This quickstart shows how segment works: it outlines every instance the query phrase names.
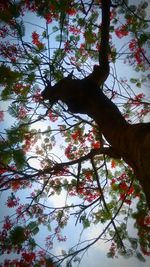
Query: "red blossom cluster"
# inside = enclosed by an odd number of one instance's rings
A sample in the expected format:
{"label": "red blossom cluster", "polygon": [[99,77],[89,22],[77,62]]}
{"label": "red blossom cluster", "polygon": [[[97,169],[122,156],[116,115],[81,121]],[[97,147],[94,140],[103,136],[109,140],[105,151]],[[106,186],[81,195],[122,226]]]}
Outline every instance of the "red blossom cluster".
{"label": "red blossom cluster", "polygon": [[129,33],[127,24],[123,25],[115,29],[115,33],[117,37],[121,39],[122,38],[128,35]]}
{"label": "red blossom cluster", "polygon": [[144,212],[144,210],[140,212],[139,212],[136,217],[136,222],[138,231],[138,235],[140,240],[141,250],[144,255],[149,256],[150,256],[150,250],[149,243],[148,239],[150,235],[149,228],[150,230],[150,212]]}
{"label": "red blossom cluster", "polygon": [[22,258],[26,265],[27,264],[31,264],[34,260],[35,262],[36,257],[35,253],[31,252],[23,252],[22,254]]}
{"label": "red blossom cluster", "polygon": [[136,106],[140,106],[141,104],[142,99],[146,96],[145,95],[144,93],[139,93],[141,94],[136,95],[134,99],[130,99],[129,102],[131,104],[135,105]]}
{"label": "red blossom cluster", "polygon": [[70,187],[69,195],[71,196],[75,196],[80,195],[80,197],[84,199],[84,200],[89,202],[90,203],[96,199],[100,196],[100,193],[96,186],[94,185],[93,176],[93,171],[90,169],[84,169],[82,172],[82,176],[83,178],[81,182],[80,180],[78,187],[73,185],[73,186]]}
{"label": "red blossom cluster", "polygon": [[23,119],[26,118],[27,114],[27,111],[25,107],[21,106],[20,105],[18,112],[18,117],[19,119]]}
{"label": "red blossom cluster", "polygon": [[18,251],[18,254],[21,254],[21,259],[6,259],[3,264],[2,267],[27,267],[32,266],[34,263],[34,266],[44,266],[42,267],[46,266],[46,256],[44,252],[42,251],[40,251],[36,252],[36,253],[25,250],[21,253],[20,252],[22,251]]}
{"label": "red blossom cluster", "polygon": [[100,194],[97,189],[94,190],[93,186],[92,188],[92,183],[82,182],[80,182],[78,190],[76,186],[73,186],[71,190],[70,189],[69,194],[70,196],[74,196],[81,195],[79,196],[85,200],[83,201],[86,201],[90,203],[94,201],[95,199],[99,198]]}
{"label": "red blossom cluster", "polygon": [[8,35],[9,31],[7,27],[6,26],[2,26],[0,29],[0,37],[3,38],[4,38]]}
{"label": "red blossom cluster", "polygon": [[89,150],[90,146],[93,149],[99,149],[101,145],[99,140],[97,140],[98,138],[98,133],[96,128],[92,128],[94,129],[88,131],[88,133],[84,133],[84,131],[81,126],[81,128],[75,128],[74,131],[70,132],[66,131],[62,132],[62,136],[66,137],[66,141],[68,137],[68,133],[71,138],[70,142],[66,148],[65,150],[65,154],[68,159],[74,159],[84,155],[85,152]]}
{"label": "red blossom cluster", "polygon": [[116,164],[113,158],[111,161],[111,168],[115,168],[116,166]]}
{"label": "red blossom cluster", "polygon": [[41,90],[39,89],[37,89],[34,94],[33,93],[32,99],[35,103],[39,103],[43,98],[41,95]]}
{"label": "red blossom cluster", "polygon": [[71,53],[71,46],[69,41],[67,40],[64,44],[64,48],[65,52],[69,53],[70,51]]}
{"label": "red blossom cluster", "polygon": [[45,18],[48,24],[50,24],[53,20],[53,18],[51,13],[47,13],[45,16]]}
{"label": "red blossom cluster", "polygon": [[14,176],[14,182],[13,180],[9,182],[10,188],[11,186],[12,191],[17,192],[15,191],[20,190],[26,187],[31,187],[31,182],[28,180],[21,180],[21,178],[17,175]]}
{"label": "red blossom cluster", "polygon": [[[3,226],[3,230],[7,230],[7,231],[11,229],[13,225],[13,224],[9,216],[5,216],[4,219]],[[3,231],[3,235],[5,233],[6,236],[6,231]]]}
{"label": "red blossom cluster", "polygon": [[34,1],[26,0],[25,1],[25,7],[29,10],[33,12],[36,12],[38,8],[38,7],[37,3],[33,0]]}
{"label": "red blossom cluster", "polygon": [[[148,63],[145,60],[144,56],[145,54],[145,50],[144,48],[139,46],[138,41],[134,39],[132,39],[129,44],[129,49],[132,53],[133,57],[133,59],[129,59],[129,63],[132,64],[142,65],[145,63],[143,62]],[[145,64],[145,68],[147,68],[146,66],[147,64]]]}
{"label": "red blossom cluster", "polygon": [[134,189],[133,185],[131,185],[130,179],[126,173],[122,173],[119,177],[115,178],[114,177],[111,181],[111,186],[114,191],[118,192],[120,196],[120,200],[121,200],[128,204],[131,204],[131,196],[135,196],[134,197],[138,196]]}
{"label": "red blossom cluster", "polygon": [[68,30],[70,31],[68,32],[74,33],[72,34],[76,35],[80,34],[81,30],[82,29],[79,29],[76,27],[72,25],[70,25]]}
{"label": "red blossom cluster", "polygon": [[67,14],[71,16],[74,16],[77,12],[77,10],[73,7],[68,7],[68,9],[66,11]]}
{"label": "red blossom cluster", "polygon": [[44,44],[39,40],[39,35],[35,30],[32,34],[32,43],[38,47],[39,49],[43,49],[44,48]]}
{"label": "red blossom cluster", "polygon": [[24,135],[24,139],[23,150],[24,152],[28,152],[35,144],[37,141],[37,137],[31,133],[27,133]]}
{"label": "red blossom cluster", "polygon": [[22,54],[22,50],[20,46],[15,44],[10,44],[7,40],[7,42],[0,43],[0,52],[1,50],[0,55],[2,56],[9,59],[11,62],[15,63],[20,55],[21,52]]}
{"label": "red blossom cluster", "polygon": [[20,201],[19,197],[17,197],[13,194],[15,193],[11,193],[11,196],[8,197],[6,205],[7,205],[7,207],[11,208],[19,205],[19,201]]}
{"label": "red blossom cluster", "polygon": [[30,85],[25,85],[22,83],[16,83],[13,89],[13,93],[14,91],[18,96],[18,94],[22,94],[28,90],[29,86]]}

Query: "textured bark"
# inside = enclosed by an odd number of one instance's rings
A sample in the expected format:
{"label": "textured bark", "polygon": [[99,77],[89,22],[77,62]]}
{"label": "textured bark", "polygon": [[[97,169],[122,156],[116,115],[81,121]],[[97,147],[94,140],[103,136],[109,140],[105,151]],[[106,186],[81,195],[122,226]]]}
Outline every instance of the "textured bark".
{"label": "textured bark", "polygon": [[86,114],[93,118],[100,128],[100,130],[117,155],[123,158],[126,163],[132,167],[138,180],[143,188],[146,196],[148,206],[150,207],[150,123],[130,124],[126,121],[115,104],[105,96],[102,90],[100,89],[107,78],[109,74],[108,50],[109,42],[109,27],[110,19],[109,21],[110,1],[108,0],[102,0],[102,22],[101,47],[99,61],[99,66],[94,67],[93,72],[87,77],[81,80],[77,79],[72,79],[71,75],[61,80],[53,86],[48,85],[42,93],[44,99],[49,99],[50,103],[53,104],[60,100],[69,106],[68,108],[71,112],[76,113]]}

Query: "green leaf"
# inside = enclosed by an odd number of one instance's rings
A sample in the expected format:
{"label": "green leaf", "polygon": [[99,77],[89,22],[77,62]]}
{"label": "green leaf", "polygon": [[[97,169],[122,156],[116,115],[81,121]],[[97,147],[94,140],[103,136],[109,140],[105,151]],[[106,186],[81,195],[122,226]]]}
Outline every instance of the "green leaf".
{"label": "green leaf", "polygon": [[3,90],[1,94],[1,99],[5,101],[6,100],[8,100],[11,94],[11,90],[7,85]]}
{"label": "green leaf", "polygon": [[149,35],[142,33],[144,34],[141,34],[139,39],[140,43],[140,44],[144,44],[148,39],[149,41],[150,36],[147,36]]}
{"label": "green leaf", "polygon": [[59,30],[60,29],[56,26],[53,26],[52,29],[53,32],[55,32]]}
{"label": "green leaf", "polygon": [[90,221],[89,223],[88,217],[87,219],[85,215],[83,215],[82,217],[81,215],[80,221],[82,221],[83,225],[84,228],[88,228],[90,225]]}
{"label": "green leaf", "polygon": [[135,84],[137,85],[136,86],[139,88],[141,88],[141,83],[139,82]]}
{"label": "green leaf", "polygon": [[139,80],[135,78],[131,78],[130,81],[132,83],[137,83],[138,81]]}
{"label": "green leaf", "polygon": [[10,150],[6,151],[2,151],[1,154],[3,164],[7,164],[5,165],[9,164],[9,163],[12,159],[12,151]]}
{"label": "green leaf", "polygon": [[25,163],[25,155],[22,149],[16,149],[18,150],[14,150],[13,153],[13,158],[16,165],[18,169],[22,169]]}
{"label": "green leaf", "polygon": [[19,117],[18,116],[18,114],[19,106],[15,104],[12,104],[12,105],[8,107],[8,111],[11,116],[15,118]]}
{"label": "green leaf", "polygon": [[24,232],[25,229],[24,228],[20,226],[16,226],[13,230],[10,231],[10,237],[12,244],[16,245],[21,244],[26,241],[27,238]]}
{"label": "green leaf", "polygon": [[135,238],[129,238],[130,244],[131,242],[131,246],[133,249],[137,249],[138,243],[137,239]]}
{"label": "green leaf", "polygon": [[36,247],[36,243],[34,239],[33,238],[29,238],[28,243],[29,241],[30,250],[32,250]]}
{"label": "green leaf", "polygon": [[51,225],[49,223],[47,226],[48,231],[50,231],[51,233],[52,228],[51,230]]}
{"label": "green leaf", "polygon": [[27,227],[28,229],[29,227],[29,230],[33,233],[31,234],[35,235],[39,232],[39,228],[37,222],[35,221],[33,221],[29,223]]}
{"label": "green leaf", "polygon": [[25,35],[25,26],[23,22],[24,21],[19,21],[21,22],[16,23],[15,27],[17,31],[18,37],[21,38]]}
{"label": "green leaf", "polygon": [[146,261],[142,254],[138,251],[136,252],[136,256],[138,259],[139,260],[142,262],[145,262]]}

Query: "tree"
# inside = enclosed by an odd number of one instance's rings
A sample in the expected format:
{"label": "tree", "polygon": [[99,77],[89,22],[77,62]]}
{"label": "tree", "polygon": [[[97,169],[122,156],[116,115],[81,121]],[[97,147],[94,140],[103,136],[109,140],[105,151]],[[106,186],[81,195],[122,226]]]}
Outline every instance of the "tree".
{"label": "tree", "polygon": [[[146,17],[147,1],[132,6],[126,1],[84,1],[33,1],[25,1],[9,1],[0,5],[2,11],[0,16],[1,22],[0,34],[3,39],[0,44],[1,52],[0,78],[1,90],[1,101],[7,102],[9,114],[15,118],[14,122],[1,132],[0,148],[1,152],[0,161],[0,188],[3,193],[8,192],[6,206],[13,209],[14,215],[4,217],[0,234],[2,254],[17,252],[19,256],[12,260],[8,256],[1,266],[47,266],[60,265],[64,260],[67,266],[72,266],[70,262],[80,262],[79,256],[102,238],[110,241],[109,257],[114,257],[118,253],[123,256],[127,257],[135,255],[139,260],[144,261],[143,255],[150,256],[150,216],[149,212],[150,202],[149,184],[150,168],[149,162],[150,156],[150,123],[145,123],[144,119],[149,113],[149,103],[141,88],[146,87],[149,81],[148,69],[150,64],[148,57],[149,34],[147,29],[149,21]],[[81,240],[67,252],[63,250],[61,255],[53,255],[53,245],[57,242],[63,242],[67,240],[63,233],[64,229],[73,214],[76,224],[81,222],[85,230],[96,224],[103,224],[103,229],[98,236],[90,240]],[[119,59],[124,59],[124,64],[135,70],[134,77],[129,77],[125,80],[120,80],[116,70]],[[30,11],[36,18],[39,25],[30,22],[31,30],[30,37],[25,32],[26,16]],[[50,205],[50,201],[57,195],[64,194],[66,191],[66,202],[60,207]],[[36,237],[46,227],[49,232],[44,243],[39,244]],[[137,237],[132,237],[128,230],[128,223],[132,218],[134,219]],[[22,190],[26,192],[26,203],[22,203],[20,197]],[[119,49],[117,39],[125,41]],[[0,110],[1,120],[3,120],[4,111]],[[121,104],[117,107],[116,103],[121,100]],[[121,218],[121,223],[115,218]]]}

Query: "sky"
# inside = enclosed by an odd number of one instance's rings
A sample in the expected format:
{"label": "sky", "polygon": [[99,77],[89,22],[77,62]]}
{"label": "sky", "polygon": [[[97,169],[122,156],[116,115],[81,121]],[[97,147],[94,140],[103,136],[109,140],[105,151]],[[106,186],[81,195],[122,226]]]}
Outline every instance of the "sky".
{"label": "sky", "polygon": [[[114,267],[149,267],[150,265],[150,258],[147,258],[147,261],[143,263],[134,257],[133,257],[129,259],[125,259],[122,257],[111,259],[107,258],[106,254],[108,250],[108,244],[105,243],[101,241],[102,242],[97,242],[92,248],[85,253],[83,258],[80,264],[80,267],[107,267],[105,266]],[[62,249],[66,249],[67,251],[67,245],[69,246],[68,247],[76,240],[76,236],[81,234],[80,233],[81,227],[79,224],[75,229],[74,227],[75,231],[74,233],[72,230],[74,226],[72,221],[67,227],[66,234],[69,238],[71,240],[69,245],[68,243],[55,248],[57,252],[61,250]],[[118,73],[120,77],[133,76],[133,70],[127,66],[121,67],[118,64],[116,65]],[[62,202],[65,202],[65,196],[60,196],[62,197],[53,198],[50,202],[50,204],[58,206],[62,206]],[[94,228],[91,228],[86,237],[87,239],[90,238],[97,236],[101,230],[99,228],[95,226]],[[26,24],[27,25],[26,29],[27,33],[27,36],[31,35],[32,31],[37,29],[38,28],[34,25],[30,25]],[[40,23],[34,17],[32,13],[32,15],[28,14],[25,20],[36,24]],[[7,198],[6,199],[6,194],[4,195],[5,194],[1,195],[1,203],[5,203]],[[0,218],[6,211],[3,205],[1,208]],[[9,124],[9,120],[10,118],[8,114],[7,117],[6,124],[2,126],[7,128],[7,124]],[[42,231],[39,235],[39,241],[43,235]],[[148,96],[149,92],[145,90],[145,92]],[[7,107],[3,107],[6,111]],[[136,1],[131,1],[131,3],[133,2],[134,3]],[[133,228],[133,232],[134,234],[134,230]]]}

